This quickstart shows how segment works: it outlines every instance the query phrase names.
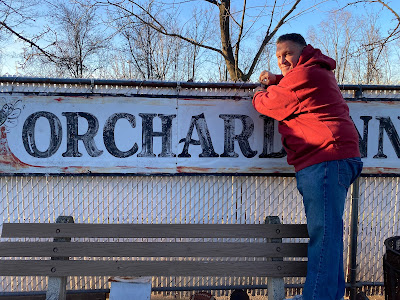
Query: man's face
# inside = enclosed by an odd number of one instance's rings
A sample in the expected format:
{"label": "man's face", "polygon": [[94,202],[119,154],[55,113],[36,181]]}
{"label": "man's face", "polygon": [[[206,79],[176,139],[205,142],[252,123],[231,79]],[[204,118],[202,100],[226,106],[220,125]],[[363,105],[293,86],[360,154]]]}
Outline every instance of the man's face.
{"label": "man's face", "polygon": [[278,62],[278,66],[282,72],[282,75],[285,76],[288,71],[294,68],[297,64],[300,56],[304,47],[294,42],[290,41],[283,41],[285,42],[278,43],[277,46],[276,54]]}

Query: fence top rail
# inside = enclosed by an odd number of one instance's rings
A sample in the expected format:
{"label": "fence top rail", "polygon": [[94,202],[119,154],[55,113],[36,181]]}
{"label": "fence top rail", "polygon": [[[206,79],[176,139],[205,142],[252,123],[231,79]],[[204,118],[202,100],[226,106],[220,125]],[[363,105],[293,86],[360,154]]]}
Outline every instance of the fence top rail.
{"label": "fence top rail", "polygon": [[48,223],[3,223],[2,238],[41,238],[64,237],[87,238],[292,238],[304,238],[308,237],[307,228],[306,224],[104,224]]}
{"label": "fence top rail", "polygon": [[[189,89],[204,88],[242,89],[253,89],[259,86],[259,83],[249,82],[192,82],[145,80],[112,79],[63,78],[22,77],[6,76],[0,76],[0,83],[23,84],[61,84],[80,85],[99,86],[103,85],[120,86],[143,87],[177,88],[185,88]],[[342,84],[338,86],[342,90],[358,91],[369,90],[378,90],[382,91],[386,90],[395,91],[400,90],[400,85],[376,85]]]}

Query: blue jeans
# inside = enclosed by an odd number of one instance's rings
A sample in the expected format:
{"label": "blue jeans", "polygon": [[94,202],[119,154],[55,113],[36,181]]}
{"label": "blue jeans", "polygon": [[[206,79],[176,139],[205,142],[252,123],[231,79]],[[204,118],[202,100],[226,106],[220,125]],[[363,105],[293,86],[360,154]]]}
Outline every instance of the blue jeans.
{"label": "blue jeans", "polygon": [[349,186],[360,175],[363,165],[360,158],[350,158],[341,160],[329,161],[313,165],[305,168],[296,173],[297,187],[302,196],[306,214],[308,231],[310,238],[308,246],[308,252],[307,275],[305,285],[303,291],[303,298],[306,300],[336,300],[340,299],[344,296],[345,286],[343,263],[343,215],[345,202]]}

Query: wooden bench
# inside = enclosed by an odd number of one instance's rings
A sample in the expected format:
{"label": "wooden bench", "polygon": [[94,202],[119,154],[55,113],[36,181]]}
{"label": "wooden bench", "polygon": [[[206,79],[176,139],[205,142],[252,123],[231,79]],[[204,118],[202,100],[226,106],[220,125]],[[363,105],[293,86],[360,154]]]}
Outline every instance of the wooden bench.
{"label": "wooden bench", "polygon": [[[279,222],[279,217],[268,217],[265,224],[98,224],[52,223],[41,224],[33,223],[4,223],[1,238],[10,238],[0,243],[0,276],[49,276],[49,288],[46,299],[65,299],[66,276],[233,276],[268,277],[268,300],[281,299],[285,296],[283,277],[306,277],[306,261],[282,259],[289,257],[307,257],[307,243],[282,243],[282,238],[308,238],[306,224],[270,224]],[[131,241],[88,241],[88,238],[129,238]],[[47,238],[47,241],[33,241],[20,238]],[[72,217],[61,217],[63,221],[73,222]],[[21,261],[20,257],[28,258]],[[104,260],[105,256],[111,260]]]}

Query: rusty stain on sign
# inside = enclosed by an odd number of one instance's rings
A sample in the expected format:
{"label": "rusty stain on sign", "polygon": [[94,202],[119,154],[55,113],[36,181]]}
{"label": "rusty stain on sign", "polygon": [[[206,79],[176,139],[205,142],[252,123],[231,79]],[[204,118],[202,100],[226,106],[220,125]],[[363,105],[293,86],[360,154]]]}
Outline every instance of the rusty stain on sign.
{"label": "rusty stain on sign", "polygon": [[[7,138],[6,128],[4,126],[0,128],[0,166],[7,166],[12,169],[19,170],[30,167],[35,167],[26,164],[20,161],[11,151],[8,145]],[[1,173],[7,168],[0,168],[0,173]]]}

